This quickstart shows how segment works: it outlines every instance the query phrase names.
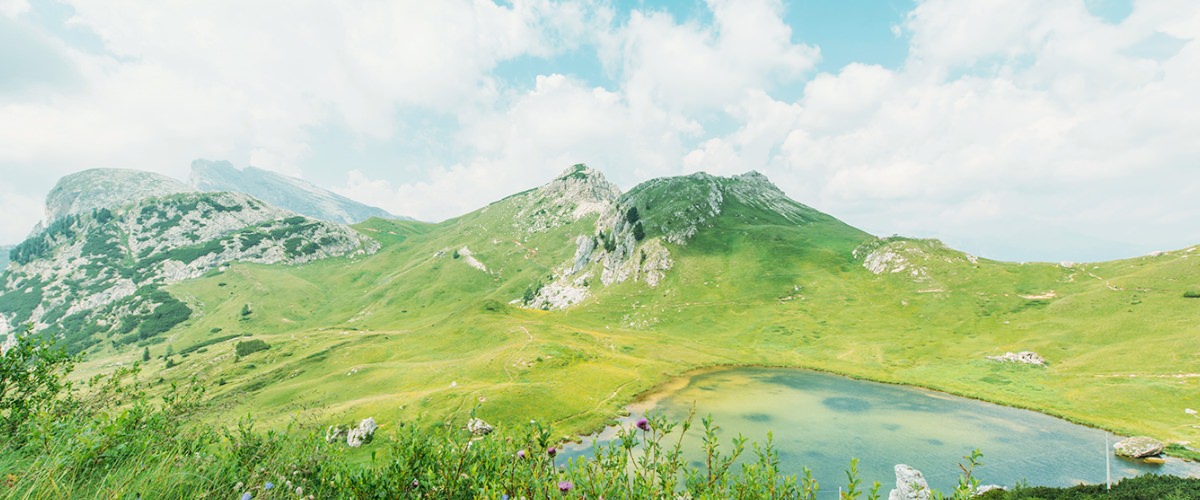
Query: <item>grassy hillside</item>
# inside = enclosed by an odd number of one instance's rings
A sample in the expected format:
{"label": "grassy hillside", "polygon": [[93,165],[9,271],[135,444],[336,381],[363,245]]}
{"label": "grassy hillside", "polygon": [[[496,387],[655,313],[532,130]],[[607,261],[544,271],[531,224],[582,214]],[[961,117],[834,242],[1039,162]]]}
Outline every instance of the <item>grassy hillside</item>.
{"label": "grassy hillside", "polygon": [[[965,255],[929,240],[876,239],[829,216],[769,192],[757,177],[719,178],[694,176],[649,182],[612,201],[609,208],[573,217],[556,216],[591,205],[566,203],[539,190],[519,194],[442,224],[371,220],[355,227],[384,244],[378,254],[357,260],[333,259],[295,267],[237,264],[222,273],[172,286],[170,291],[198,312],[148,351],[153,358],[144,373],[160,387],[195,376],[206,382],[217,404],[210,421],[251,414],[269,426],[297,422],[314,426],[372,416],[386,425],[399,419],[463,417],[472,410],[490,422],[513,425],[537,416],[570,433],[592,430],[609,419],[635,396],[683,372],[702,366],[751,364],[804,367],[891,382],[918,385],[1049,413],[1128,434],[1139,433],[1179,442],[1200,441],[1199,423],[1183,408],[1200,408],[1197,370],[1200,299],[1184,296],[1200,290],[1200,254],[1194,248],[1120,261],[1072,266],[1005,263]],[[636,279],[604,283],[604,272],[622,251],[633,267],[653,248],[667,249],[671,266],[656,284]],[[521,307],[540,286],[568,281],[587,291],[580,303],[547,312]],[[80,367],[83,377],[139,360],[144,352],[103,347]],[[985,356],[1033,349],[1049,361],[1046,367],[997,363]],[[597,253],[573,274],[569,271],[587,240],[599,242]],[[238,357],[237,343],[263,340],[270,348]]]}

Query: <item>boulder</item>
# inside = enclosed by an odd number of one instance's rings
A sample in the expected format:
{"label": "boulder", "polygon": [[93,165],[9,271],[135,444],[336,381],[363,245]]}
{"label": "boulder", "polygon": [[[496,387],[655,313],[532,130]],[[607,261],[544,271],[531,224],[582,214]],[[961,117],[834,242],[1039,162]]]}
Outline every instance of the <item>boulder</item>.
{"label": "boulder", "polygon": [[892,490],[889,495],[889,500],[931,500],[931,493],[929,487],[921,472],[905,464],[897,464],[894,468],[896,476],[896,488]]}
{"label": "boulder", "polygon": [[1164,451],[1165,447],[1164,443],[1146,436],[1133,436],[1125,439],[1113,444],[1114,452],[1117,456],[1132,458],[1140,458],[1158,455]]}
{"label": "boulder", "polygon": [[351,447],[358,447],[371,441],[375,432],[379,428],[373,418],[369,417],[361,421],[359,425],[349,430],[346,435],[347,445]]}
{"label": "boulder", "polygon": [[1003,355],[999,356],[988,356],[987,359],[995,361],[1006,362],[1012,362],[1028,364],[1040,366],[1045,366],[1046,360],[1036,353],[1031,351],[1023,351],[1017,353],[1007,352]]}
{"label": "boulder", "polygon": [[492,432],[494,428],[492,426],[481,419],[477,418],[472,418],[468,423],[466,427],[469,432],[473,435],[480,436],[488,434]]}
{"label": "boulder", "polygon": [[328,443],[333,443],[345,439],[349,428],[339,425],[332,425],[327,428],[325,438]]}
{"label": "boulder", "polygon": [[973,491],[972,497],[977,497],[994,490],[1005,490],[1005,488],[998,485],[993,484],[989,485],[985,485],[979,486]]}

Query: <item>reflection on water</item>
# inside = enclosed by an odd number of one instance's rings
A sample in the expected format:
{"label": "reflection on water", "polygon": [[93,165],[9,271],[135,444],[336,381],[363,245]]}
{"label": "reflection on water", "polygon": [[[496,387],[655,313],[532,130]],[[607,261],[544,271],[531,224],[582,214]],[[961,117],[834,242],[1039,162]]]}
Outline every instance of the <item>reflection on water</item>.
{"label": "reflection on water", "polygon": [[[761,443],[771,431],[786,473],[799,474],[806,465],[827,493],[845,484],[845,470],[851,458],[860,458],[859,470],[865,484],[881,481],[885,493],[894,485],[893,465],[903,462],[922,471],[933,487],[946,491],[957,482],[959,461],[977,447],[984,453],[983,465],[975,475],[985,484],[1012,485],[1022,480],[1032,485],[1067,486],[1081,482],[1102,483],[1106,475],[1106,458],[1111,458],[1113,480],[1149,472],[1200,477],[1200,466],[1172,459],[1160,466],[1112,457],[1105,445],[1105,432],[1033,412],[1005,407],[909,387],[882,384],[799,370],[756,368],[738,368],[705,373],[674,383],[664,392],[648,399],[650,408],[634,407],[626,425],[647,410],[664,413],[673,420],[684,420],[694,403],[697,416],[712,414],[720,429],[725,450],[729,439],[739,434]],[[701,430],[689,433],[690,449],[699,454]],[[587,445],[569,448],[570,456],[590,455]],[[610,428],[598,438],[609,439],[616,433]]]}

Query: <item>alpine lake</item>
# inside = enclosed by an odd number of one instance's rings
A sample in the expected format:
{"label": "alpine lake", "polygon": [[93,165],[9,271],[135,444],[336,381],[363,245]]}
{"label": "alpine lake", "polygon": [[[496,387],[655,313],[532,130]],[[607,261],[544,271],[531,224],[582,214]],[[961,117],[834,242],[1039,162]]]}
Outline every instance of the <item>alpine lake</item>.
{"label": "alpine lake", "polygon": [[[630,413],[617,424],[564,449],[566,458],[592,455],[594,445],[615,439],[619,428],[632,428],[637,419],[651,412],[681,423],[695,406],[695,419],[683,442],[685,458],[695,466],[703,467],[701,418],[710,414],[719,430],[721,453],[729,453],[732,439],[740,434],[748,439],[742,460],[754,458],[750,443],[764,444],[770,432],[784,473],[802,476],[806,466],[820,485],[820,497],[836,495],[839,486],[845,487],[851,458],[858,458],[858,475],[867,491],[874,480],[880,482],[883,496],[895,485],[894,464],[903,463],[922,471],[930,486],[943,492],[951,491],[962,473],[959,464],[977,448],[984,454],[973,475],[983,484],[1069,486],[1082,483],[1099,484],[1148,473],[1200,478],[1200,464],[1168,457],[1160,464],[1113,456],[1111,445],[1122,437],[1038,413],[907,386],[883,384],[804,370],[775,368],[730,368],[706,370],[676,379],[629,407]],[[673,445],[677,438],[670,436],[662,442]]]}

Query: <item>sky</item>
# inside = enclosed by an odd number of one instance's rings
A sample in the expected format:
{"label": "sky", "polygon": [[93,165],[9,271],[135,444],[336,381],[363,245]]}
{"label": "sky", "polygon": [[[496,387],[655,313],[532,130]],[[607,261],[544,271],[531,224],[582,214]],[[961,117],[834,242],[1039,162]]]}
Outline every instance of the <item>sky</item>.
{"label": "sky", "polygon": [[722,176],[760,170],[791,197],[874,234],[937,238],[956,248],[989,258],[1018,261],[1092,261],[1136,256],[1200,243],[1200,3],[1193,0],[476,0],[331,2],[299,0],[161,2],[73,0],[0,0],[0,245],[20,242],[43,215],[43,199],[59,177],[88,168],[135,168],[186,180],[193,159],[225,160],[293,175],[396,214],[434,222],[466,213],[507,195],[545,183],[570,165],[586,162],[624,190],[651,178],[703,171]]}

